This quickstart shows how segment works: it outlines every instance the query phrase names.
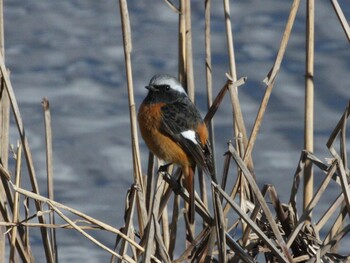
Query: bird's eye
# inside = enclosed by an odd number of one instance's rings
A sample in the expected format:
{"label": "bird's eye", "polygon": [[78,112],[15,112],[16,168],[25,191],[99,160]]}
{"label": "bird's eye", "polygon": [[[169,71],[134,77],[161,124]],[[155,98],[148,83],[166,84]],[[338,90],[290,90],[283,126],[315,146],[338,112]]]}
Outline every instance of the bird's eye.
{"label": "bird's eye", "polygon": [[168,91],[170,90],[170,86],[169,85],[165,85],[165,90]]}

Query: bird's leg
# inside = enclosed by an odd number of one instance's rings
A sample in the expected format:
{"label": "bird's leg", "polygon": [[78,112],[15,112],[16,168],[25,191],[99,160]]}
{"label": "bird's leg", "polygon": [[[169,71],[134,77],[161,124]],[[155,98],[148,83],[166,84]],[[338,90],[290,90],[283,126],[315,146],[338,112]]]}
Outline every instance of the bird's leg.
{"label": "bird's leg", "polygon": [[168,171],[168,167],[173,164],[171,163],[166,163],[168,164],[161,165],[158,170],[158,172],[167,172]]}

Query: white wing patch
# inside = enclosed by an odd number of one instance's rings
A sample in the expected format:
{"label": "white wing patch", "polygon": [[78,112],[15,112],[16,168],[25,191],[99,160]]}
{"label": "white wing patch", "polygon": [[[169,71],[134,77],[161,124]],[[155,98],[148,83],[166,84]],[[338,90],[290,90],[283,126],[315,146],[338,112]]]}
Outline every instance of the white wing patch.
{"label": "white wing patch", "polygon": [[198,144],[197,140],[196,139],[196,135],[195,131],[191,130],[189,130],[181,132],[181,135],[185,138],[191,141],[196,144]]}

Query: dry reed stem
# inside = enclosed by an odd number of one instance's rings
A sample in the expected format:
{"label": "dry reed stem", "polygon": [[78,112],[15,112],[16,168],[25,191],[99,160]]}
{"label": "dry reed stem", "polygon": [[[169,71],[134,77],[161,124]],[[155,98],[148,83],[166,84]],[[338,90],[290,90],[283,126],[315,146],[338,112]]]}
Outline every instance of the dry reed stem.
{"label": "dry reed stem", "polygon": [[[49,102],[47,98],[43,98],[42,104],[44,112],[45,133],[46,157],[47,182],[47,186],[48,196],[49,199],[54,200],[54,196],[53,169],[53,159],[52,138],[51,115],[50,111]],[[49,230],[49,235],[51,240],[52,248],[52,255],[56,262],[58,262],[56,235],[55,228]],[[54,213],[50,213],[49,220],[50,224],[55,224],[55,220]]]}
{"label": "dry reed stem", "polygon": [[[24,262],[31,262],[33,257],[32,258],[31,251],[28,244],[26,248],[24,242],[22,242],[22,239],[17,238],[16,241],[16,248],[21,258]],[[5,200],[7,200],[9,206],[12,212],[14,211],[13,197],[12,193],[9,188],[9,185],[4,180],[6,176],[10,176],[8,173],[0,164],[0,169],[1,179],[3,186],[5,189],[6,196]],[[11,223],[11,221],[9,213],[10,213],[4,203],[1,200],[0,205],[0,211],[5,223],[0,222],[1,226],[9,226],[11,225],[6,225]],[[21,237],[22,235],[23,237],[24,233],[22,226],[17,225],[18,230],[16,231],[20,232]],[[6,232],[4,232],[4,237],[6,237]],[[9,227],[7,231],[7,232],[10,231]]]}
{"label": "dry reed stem", "polygon": [[164,0],[174,12],[180,14],[180,10],[169,0]]}
{"label": "dry reed stem", "polygon": [[[136,191],[138,191],[139,190],[135,187],[132,187],[130,191],[130,195],[127,197],[129,201],[128,204],[125,215],[125,225],[123,231],[123,232],[126,236],[130,236],[131,233],[133,228],[132,223],[132,218],[134,213],[136,201],[136,196],[137,198]],[[128,244],[124,238],[122,241],[121,247],[119,251],[119,254],[123,257],[124,257],[127,251]],[[117,262],[122,262],[121,259]],[[112,258],[111,261],[113,259],[113,255],[112,254]]]}
{"label": "dry reed stem", "polygon": [[23,195],[43,203],[47,203],[50,207],[54,207],[66,210],[80,217],[89,222],[102,228],[102,229],[121,236],[121,237],[125,239],[132,245],[142,252],[145,250],[135,242],[122,233],[121,231],[102,222],[83,213],[70,207],[64,205],[58,202],[54,201],[42,196],[37,194],[21,188],[17,188],[11,181],[10,184],[13,187],[14,191],[18,192]]}
{"label": "dry reed stem", "polygon": [[[231,22],[230,19],[230,6],[228,0],[224,0],[224,12],[226,31],[227,45],[229,57],[230,72],[229,74],[232,82],[236,82],[237,80],[236,68],[235,59],[233,39]],[[247,139],[246,130],[238,97],[238,92],[237,87],[234,87],[230,81],[229,83],[229,89],[231,97],[231,103],[233,108],[234,116],[233,115],[234,120],[233,120],[235,132],[236,138],[240,131],[243,135],[244,146],[247,144]]]}
{"label": "dry reed stem", "polygon": [[266,83],[267,87],[260,105],[259,110],[254,123],[245,152],[244,161],[247,162],[247,158],[251,155],[255,142],[261,126],[268,102],[274,86],[276,77],[281,65],[289,39],[291,32],[300,3],[300,0],[294,0],[291,9],[287,22],[280,45],[274,64],[264,81]]}
{"label": "dry reed stem", "polygon": [[186,27],[185,6],[185,0],[180,0],[179,3],[179,10],[180,10],[179,14],[178,35],[178,78],[180,83],[185,87],[187,86],[186,65],[187,67],[186,58],[187,60],[186,53]]}
{"label": "dry reed stem", "polygon": [[[6,69],[3,56],[0,56],[0,70],[4,80],[5,85],[8,95],[17,126],[20,137],[22,142],[24,154],[25,155],[28,171],[30,178],[31,184],[34,192],[39,194],[39,189],[36,178],[32,157],[29,147],[29,144],[25,132],[22,120],[16,99],[14,93],[11,82],[10,82],[8,73]],[[45,228],[41,228],[41,234],[43,242],[45,252],[46,260],[51,263],[55,261],[54,260],[52,253],[50,240],[48,238],[47,231]],[[35,204],[37,211],[42,210],[40,205],[37,201]],[[39,222],[44,224],[45,220],[41,217],[38,217]]]}
{"label": "dry reed stem", "polygon": [[193,69],[193,65],[192,44],[192,38],[191,17],[191,1],[185,1],[184,15],[185,17],[185,48],[186,64],[185,69],[186,67],[185,75],[186,73],[186,86],[188,95],[190,99],[194,102],[195,102],[195,87]]}
{"label": "dry reed stem", "polygon": [[224,216],[222,207],[218,192],[216,192],[214,187],[212,186],[213,205],[214,209],[214,214],[215,218],[214,219],[216,230],[217,239],[217,243],[219,255],[219,262],[227,262],[226,247],[226,225],[224,221]]}
{"label": "dry reed stem", "polygon": [[173,261],[171,262],[176,263],[178,263],[183,262],[190,258],[191,254],[193,259],[194,258],[198,249],[201,241],[207,237],[210,233],[210,227],[206,226],[208,227],[204,227],[202,230],[193,241],[185,250],[181,255],[180,257]]}
{"label": "dry reed stem", "polygon": [[132,263],[136,263],[137,262],[128,257],[123,257],[107,247],[87,233],[82,229],[66,216],[58,209],[54,206],[51,206],[54,211],[65,221],[68,223],[78,232],[94,243],[98,246],[112,254],[117,257],[124,260],[124,261]]}
{"label": "dry reed stem", "polygon": [[[275,245],[270,238],[266,236],[264,232],[249,218],[245,212],[240,209],[240,208],[229,195],[228,195],[219,187],[213,183],[212,184],[216,189],[227,200],[231,206],[239,215],[252,229],[261,239],[271,250],[280,261],[281,262],[289,262],[285,257]],[[280,247],[281,246],[283,244],[279,243]]]}
{"label": "dry reed stem", "polygon": [[[212,73],[211,50],[211,15],[210,17],[211,11],[211,0],[205,0],[205,64],[206,78],[207,100],[207,106],[209,110],[213,103],[213,96],[212,77]],[[211,143],[211,148],[213,155],[213,163],[214,169],[216,169],[215,160],[216,153],[215,149],[214,122],[215,121],[211,120],[208,125],[209,133],[209,139]]]}
{"label": "dry reed stem", "polygon": [[[305,96],[304,129],[304,149],[312,153],[314,149],[314,82],[314,20],[315,4],[314,0],[307,0],[306,19],[306,55],[305,90]],[[303,205],[304,209],[307,207],[311,200],[313,195],[314,178],[312,165],[310,161],[306,161],[304,169],[304,182],[303,201]],[[311,221],[311,214],[309,214],[308,220]]]}
{"label": "dry reed stem", "polygon": [[[131,31],[128,11],[127,2],[126,0],[119,0],[121,18],[123,37],[124,54],[125,62],[126,74],[128,90],[129,110],[130,123],[131,127],[131,140],[133,163],[134,175],[134,179],[135,183],[139,185],[143,195],[146,192],[143,185],[142,172],[140,157],[138,136],[137,129],[137,125],[136,110],[135,106],[133,84],[132,71],[131,56],[132,48]],[[143,230],[146,223],[146,219],[143,215],[145,214],[140,211],[144,205],[138,200],[137,204],[138,208],[138,220],[140,231],[141,237],[143,234]]]}
{"label": "dry reed stem", "polygon": [[272,215],[259,189],[253,177],[245,165],[243,161],[238,155],[238,154],[230,142],[229,145],[229,151],[236,163],[239,167],[243,173],[251,188],[256,197],[256,199],[260,204],[263,211],[267,219],[276,238],[283,250],[287,257],[288,257],[288,251],[284,250],[283,248],[285,247],[285,243],[279,231],[273,216]]}
{"label": "dry reed stem", "polygon": [[[18,261],[15,257],[15,251],[17,235],[17,226],[14,226],[11,231],[10,253],[9,257],[11,263],[15,262],[19,262]],[[17,153],[16,172],[15,183],[16,187],[20,187],[21,173],[21,165],[22,147],[20,143],[17,148]],[[15,193],[14,197],[13,214],[12,222],[16,224],[19,220],[19,194]]]}
{"label": "dry reed stem", "polygon": [[336,13],[340,23],[349,42],[350,42],[350,27],[342,10],[337,0],[331,0],[331,2]]}
{"label": "dry reed stem", "polygon": [[338,165],[336,161],[334,161],[328,173],[313,197],[310,201],[308,205],[304,210],[292,232],[287,241],[287,247],[290,247],[294,241],[302,227],[309,222],[309,215],[315,207],[317,203],[321,197],[324,191],[332,178],[333,175],[336,170],[337,166]]}
{"label": "dry reed stem", "polygon": [[[3,165],[6,170],[8,167],[9,131],[10,121],[10,107],[9,98],[4,86],[3,78],[1,76],[0,97],[0,158]],[[5,58],[4,37],[4,19],[3,4],[3,0],[0,0],[0,51],[1,55]],[[4,233],[6,228],[0,227],[0,263],[5,262],[5,237]],[[0,184],[0,200],[5,200],[6,198],[4,192],[3,186]],[[4,220],[4,219],[0,213],[0,220]]]}

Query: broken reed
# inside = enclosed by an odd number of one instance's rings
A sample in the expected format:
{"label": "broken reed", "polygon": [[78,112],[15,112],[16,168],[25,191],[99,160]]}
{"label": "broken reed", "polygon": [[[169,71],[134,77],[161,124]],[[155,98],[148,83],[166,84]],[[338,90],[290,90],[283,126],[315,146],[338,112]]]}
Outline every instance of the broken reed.
{"label": "broken reed", "polygon": [[[30,150],[20,113],[2,55],[0,59],[1,80],[1,104],[5,106],[5,98],[8,97],[17,126],[20,142],[14,150],[13,157],[16,161],[15,178],[11,177],[7,163],[0,165],[1,182],[6,196],[1,196],[0,211],[3,218],[0,224],[7,228],[6,235],[10,249],[10,262],[34,262],[27,231],[34,226],[40,228],[47,262],[58,262],[58,255],[54,229],[58,228],[73,229],[98,246],[111,254],[111,262],[182,262],[189,260],[196,262],[212,261],[225,262],[254,262],[258,259],[265,258],[266,262],[320,262],[320,260],[349,260],[334,252],[350,229],[346,214],[350,214],[350,192],[349,188],[345,131],[349,114],[349,104],[343,116],[331,135],[327,145],[331,153],[330,164],[323,163],[307,149],[302,152],[294,178],[289,203],[284,205],[278,198],[278,194],[273,186],[265,185],[261,191],[256,184],[251,155],[263,118],[289,39],[300,1],[294,0],[277,55],[273,66],[265,79],[266,89],[249,138],[247,135],[241,110],[237,87],[245,83],[246,78],[237,79],[229,0],[224,0],[226,35],[230,68],[225,85],[215,97],[212,93],[210,30],[210,0],[205,0],[206,32],[206,73],[209,110],[204,120],[207,125],[213,127],[212,119],[226,94],[231,98],[233,129],[237,139],[235,143],[229,142],[226,154],[220,184],[211,183],[211,193],[207,193],[205,179],[200,172],[200,195],[196,195],[196,219],[203,224],[191,225],[183,215],[181,200],[188,201],[188,194],[180,184],[181,171],[175,167],[166,172],[156,172],[154,156],[150,153],[147,176],[143,176],[140,163],[133,86],[131,56],[132,52],[131,33],[127,4],[126,0],[119,0],[122,21],[126,74],[128,89],[134,173],[134,182],[128,194],[125,210],[125,222],[119,230],[87,215],[53,200],[51,126],[48,100],[43,100],[45,123],[48,184],[49,199],[40,195]],[[190,97],[194,98],[193,66],[192,57],[190,1],[180,1],[180,7],[176,8],[171,2],[166,1],[173,10],[179,14],[179,79],[188,88]],[[300,183],[309,164],[325,178],[313,195],[310,190],[304,210],[298,217],[296,199]],[[339,186],[339,195],[316,223],[312,221],[311,214],[321,198],[327,191],[327,187],[333,179]],[[91,230],[105,231],[116,236],[115,248],[112,249],[95,238]],[[34,200],[36,212],[31,211],[31,217],[27,213],[24,219],[20,218],[19,196]],[[20,186],[22,151],[24,155],[33,191],[28,191]],[[341,16],[342,12],[337,2],[333,0],[333,5],[346,33],[348,25]],[[60,217],[66,224],[55,223],[54,215]],[[233,185],[228,185],[228,176],[237,178]],[[187,241],[183,251],[177,246],[182,241]],[[327,232],[326,237],[320,237],[320,232]],[[313,59],[309,59],[309,66],[313,67]],[[339,152],[334,146],[339,140]],[[73,220],[67,215],[73,215],[79,219]],[[335,218],[335,224],[326,224]],[[185,229],[186,235],[182,235],[181,227]],[[307,33],[311,40],[310,45],[313,45],[313,38]],[[37,219],[38,223],[32,223],[33,219]],[[272,205],[268,205],[269,199]]]}

